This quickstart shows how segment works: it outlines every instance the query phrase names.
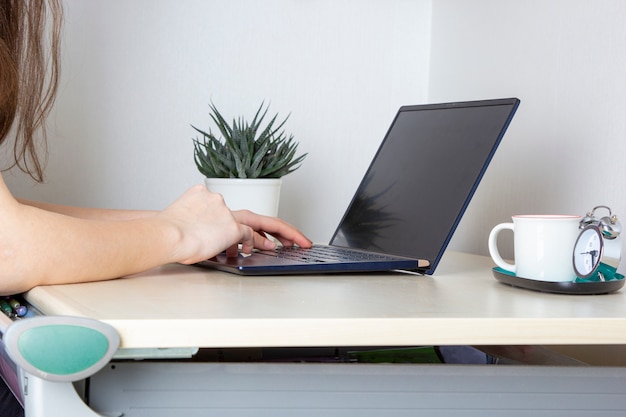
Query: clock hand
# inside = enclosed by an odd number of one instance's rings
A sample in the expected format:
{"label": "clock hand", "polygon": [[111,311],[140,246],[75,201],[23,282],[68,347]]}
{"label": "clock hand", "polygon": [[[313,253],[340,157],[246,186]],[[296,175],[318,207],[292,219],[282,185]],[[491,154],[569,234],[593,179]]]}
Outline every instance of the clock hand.
{"label": "clock hand", "polygon": [[591,256],[592,266],[595,266],[595,260],[599,253],[599,251],[597,250],[592,250],[588,251],[579,253],[582,255],[586,255],[586,254]]}

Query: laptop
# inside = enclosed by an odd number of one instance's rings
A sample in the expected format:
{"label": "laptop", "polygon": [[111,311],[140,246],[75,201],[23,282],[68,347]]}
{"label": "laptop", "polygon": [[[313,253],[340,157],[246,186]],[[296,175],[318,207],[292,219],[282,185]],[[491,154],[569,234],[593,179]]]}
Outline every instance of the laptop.
{"label": "laptop", "polygon": [[362,272],[400,270],[433,274],[482,177],[511,121],[520,101],[516,98],[405,106],[399,109],[386,135],[328,245],[315,245],[310,249],[282,247],[272,251],[255,251],[250,255],[228,257],[223,253],[197,265],[245,275],[266,275],[316,273]]}

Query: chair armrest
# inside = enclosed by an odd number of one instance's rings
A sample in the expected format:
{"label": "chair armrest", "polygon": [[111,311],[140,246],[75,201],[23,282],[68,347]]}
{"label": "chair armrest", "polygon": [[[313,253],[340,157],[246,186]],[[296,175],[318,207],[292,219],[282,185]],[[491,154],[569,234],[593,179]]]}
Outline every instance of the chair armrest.
{"label": "chair armrest", "polygon": [[119,335],[113,327],[105,323],[88,318],[65,316],[40,316],[13,322],[5,332],[3,340],[8,354],[15,363],[29,373],[45,380],[70,382],[82,380],[94,374],[107,364],[118,349],[120,341]]}

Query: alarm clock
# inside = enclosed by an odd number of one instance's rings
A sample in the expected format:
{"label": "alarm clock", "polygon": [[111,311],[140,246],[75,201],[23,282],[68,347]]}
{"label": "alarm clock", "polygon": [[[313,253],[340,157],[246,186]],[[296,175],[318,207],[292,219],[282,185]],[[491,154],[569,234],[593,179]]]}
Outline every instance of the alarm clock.
{"label": "alarm clock", "polygon": [[[597,271],[603,257],[609,247],[610,257],[618,259],[621,257],[621,244],[618,239],[621,233],[621,224],[618,220],[617,216],[612,214],[610,208],[606,206],[596,206],[582,218],[579,225],[580,231],[579,235],[574,245],[573,254],[573,264],[574,270],[577,276],[584,279],[589,278],[598,273],[600,281],[604,281],[603,275]],[[608,209],[609,215],[598,219],[595,215],[595,211],[601,208]]]}

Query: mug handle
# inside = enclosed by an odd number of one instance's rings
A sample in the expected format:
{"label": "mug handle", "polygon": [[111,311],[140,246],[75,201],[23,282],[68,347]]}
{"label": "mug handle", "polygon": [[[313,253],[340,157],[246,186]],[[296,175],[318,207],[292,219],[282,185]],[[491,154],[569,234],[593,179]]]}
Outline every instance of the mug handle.
{"label": "mug handle", "polygon": [[497,237],[500,231],[507,229],[513,231],[514,231],[514,223],[501,223],[494,227],[490,233],[488,242],[489,248],[489,252],[493,260],[497,266],[505,270],[510,272],[515,273],[515,264],[511,264],[503,260],[499,253],[497,246]]}

